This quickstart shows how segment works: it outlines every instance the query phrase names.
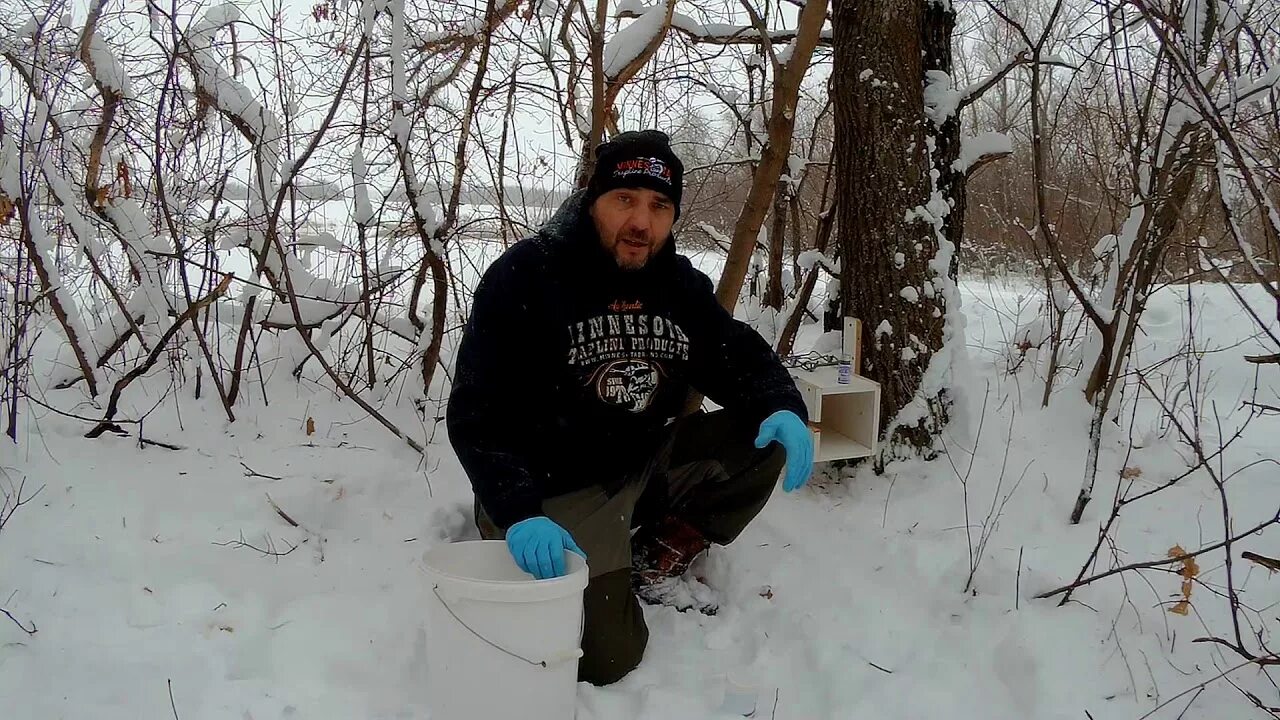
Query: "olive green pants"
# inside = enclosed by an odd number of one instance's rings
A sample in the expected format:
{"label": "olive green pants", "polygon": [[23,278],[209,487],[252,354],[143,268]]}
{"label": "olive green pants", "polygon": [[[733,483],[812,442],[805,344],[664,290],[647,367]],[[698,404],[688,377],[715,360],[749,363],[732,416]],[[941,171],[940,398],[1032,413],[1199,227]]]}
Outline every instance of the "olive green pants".
{"label": "olive green pants", "polygon": [[[611,495],[597,485],[544,500],[542,512],[568,530],[589,558],[590,578],[584,597],[583,656],[579,665],[579,679],[599,686],[616,682],[640,664],[648,639],[648,630],[631,584],[631,530],[672,513],[684,519],[711,541],[723,545],[732,542],[767,503],[785,461],[785,453],[777,443],[760,450],[753,445],[759,427],[730,412],[721,410],[687,416],[674,422],[666,441],[649,466]],[[485,539],[502,539],[506,532],[494,525],[477,501],[475,508],[476,524]]]}

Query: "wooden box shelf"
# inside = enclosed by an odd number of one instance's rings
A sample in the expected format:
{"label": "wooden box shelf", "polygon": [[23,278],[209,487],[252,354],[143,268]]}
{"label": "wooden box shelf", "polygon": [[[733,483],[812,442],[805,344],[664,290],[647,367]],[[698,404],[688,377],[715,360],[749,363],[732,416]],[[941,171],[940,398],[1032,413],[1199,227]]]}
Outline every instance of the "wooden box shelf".
{"label": "wooden box shelf", "polygon": [[823,462],[841,459],[852,459],[871,456],[875,453],[879,431],[880,387],[878,383],[857,375],[852,376],[848,385],[837,382],[838,369],[834,366],[823,366],[812,370],[794,369],[790,371],[803,398],[809,413],[810,427],[814,431],[815,461]]}

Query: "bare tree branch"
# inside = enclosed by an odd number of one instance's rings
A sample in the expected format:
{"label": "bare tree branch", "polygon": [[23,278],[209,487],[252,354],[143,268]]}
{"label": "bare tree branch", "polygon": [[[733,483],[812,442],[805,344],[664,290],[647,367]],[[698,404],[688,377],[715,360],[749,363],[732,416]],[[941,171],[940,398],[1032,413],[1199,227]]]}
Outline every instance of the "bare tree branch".
{"label": "bare tree branch", "polygon": [[1125,565],[1079,580],[1068,585],[1038,594],[1035,598],[1042,599],[1050,598],[1096,581],[1122,573],[1137,570],[1162,567],[1178,563],[1222,548],[1229,544],[1242,540],[1272,525],[1280,523],[1280,510],[1271,518],[1263,521],[1251,528],[1214,544],[1203,547],[1193,552],[1181,554],[1167,558]]}

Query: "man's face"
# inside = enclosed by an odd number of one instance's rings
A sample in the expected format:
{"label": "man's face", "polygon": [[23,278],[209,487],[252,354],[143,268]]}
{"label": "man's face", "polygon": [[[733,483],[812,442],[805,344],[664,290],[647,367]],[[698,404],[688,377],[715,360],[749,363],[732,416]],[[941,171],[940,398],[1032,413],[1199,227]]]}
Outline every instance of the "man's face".
{"label": "man's face", "polygon": [[625,270],[637,270],[644,267],[667,242],[675,217],[675,205],[669,197],[654,190],[639,188],[619,188],[601,195],[593,204],[590,209],[602,246],[613,255],[619,267]]}

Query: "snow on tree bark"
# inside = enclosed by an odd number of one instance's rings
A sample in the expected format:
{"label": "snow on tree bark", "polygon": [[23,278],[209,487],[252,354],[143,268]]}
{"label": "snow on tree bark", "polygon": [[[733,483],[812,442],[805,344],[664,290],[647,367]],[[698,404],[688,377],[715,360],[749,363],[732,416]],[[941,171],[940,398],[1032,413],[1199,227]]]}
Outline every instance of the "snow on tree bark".
{"label": "snow on tree bark", "polygon": [[951,207],[943,221],[943,234],[954,248],[949,273],[954,279],[958,269],[958,256],[962,238],[967,201],[965,170],[955,166],[962,153],[960,117],[957,107],[964,94],[950,87],[953,65],[952,38],[956,22],[956,14],[949,3],[925,2],[922,39],[926,77],[932,74],[939,89],[944,88],[949,101],[943,113],[939,107],[931,116],[935,146],[933,150],[933,165],[936,172],[935,186],[948,201]]}
{"label": "snow on tree bark", "polygon": [[[881,461],[898,454],[932,453],[934,434],[947,418],[946,386],[937,370],[926,384],[926,373],[943,345],[948,293],[936,290],[948,277],[952,264],[947,239],[938,231],[950,208],[933,189],[924,95],[924,4],[916,0],[840,0],[834,10],[836,132],[843,142],[837,165],[841,258],[842,314],[863,319],[865,356],[862,372],[882,385],[881,422],[887,441]],[[938,258],[946,258],[939,274]]]}

